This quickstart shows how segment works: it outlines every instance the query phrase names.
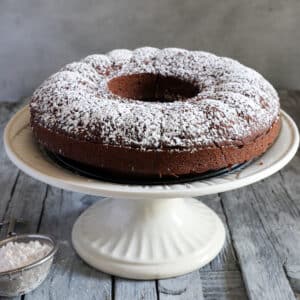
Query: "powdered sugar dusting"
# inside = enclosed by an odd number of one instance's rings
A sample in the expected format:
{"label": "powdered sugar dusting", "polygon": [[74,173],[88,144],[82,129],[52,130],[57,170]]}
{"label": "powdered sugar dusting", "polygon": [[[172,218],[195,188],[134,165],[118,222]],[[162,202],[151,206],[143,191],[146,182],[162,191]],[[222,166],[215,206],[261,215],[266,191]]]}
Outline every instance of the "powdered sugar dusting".
{"label": "powdered sugar dusting", "polygon": [[1,256],[0,265],[0,272],[3,272],[12,270],[26,266],[35,262],[43,258],[51,251],[51,247],[47,244],[42,244],[38,241],[31,241],[27,243],[21,242],[9,242],[0,248],[0,258]]}
{"label": "powdered sugar dusting", "polygon": [[[148,149],[164,147],[192,149],[196,147],[220,144],[235,144],[246,139],[251,135],[264,133],[278,117],[279,111],[279,98],[273,87],[259,73],[231,59],[218,57],[210,53],[173,48],[160,49],[148,47],[131,50],[114,50],[105,55],[92,55],[87,57],[80,62],[69,64],[45,81],[33,94],[31,104],[31,111],[33,115],[33,121],[47,128],[58,130],[71,136],[75,136],[79,134],[82,139],[123,146],[130,146]],[[112,78],[126,74],[136,74],[138,73],[150,73],[177,77],[192,82],[199,87],[199,92],[195,97],[182,101],[176,101],[169,103],[139,101],[123,99],[113,94],[108,90],[107,82]]]}

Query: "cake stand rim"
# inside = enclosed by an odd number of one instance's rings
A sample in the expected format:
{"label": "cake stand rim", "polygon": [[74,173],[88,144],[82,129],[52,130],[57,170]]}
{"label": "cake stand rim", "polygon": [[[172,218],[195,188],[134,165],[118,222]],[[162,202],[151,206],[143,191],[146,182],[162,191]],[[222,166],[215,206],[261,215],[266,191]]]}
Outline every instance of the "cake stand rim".
{"label": "cake stand rim", "polygon": [[[287,165],[297,152],[299,145],[299,134],[297,126],[291,117],[282,109],[281,112],[282,126],[286,125],[293,137],[292,143],[285,150],[282,157],[267,168],[261,169],[256,173],[243,178],[234,177],[227,175],[213,178],[201,181],[197,181],[189,183],[173,184],[166,184],[153,186],[149,185],[134,185],[111,183],[98,180],[92,180],[86,177],[73,174],[74,180],[69,180],[59,179],[27,164],[20,156],[20,154],[15,152],[12,143],[11,131],[14,124],[22,118],[27,117],[28,119],[29,106],[27,105],[16,113],[7,124],[4,131],[4,143],[6,152],[10,160],[20,169],[35,179],[62,189],[79,192],[92,195],[100,196],[126,198],[153,198],[151,197],[162,198],[183,197],[189,196],[193,197],[223,192],[243,187],[259,181],[272,175]],[[60,171],[71,173],[57,166],[56,168]],[[254,164],[253,163],[243,169],[242,173]],[[76,181],[80,178],[83,179],[81,185]],[[42,154],[40,150],[40,155],[42,159],[47,160]],[[222,182],[214,182],[215,180],[219,181],[225,179],[229,179]],[[274,146],[278,141],[276,139]],[[13,137],[17,138],[17,134]],[[29,125],[29,118],[28,123],[27,128]],[[34,143],[32,138],[32,144]]]}

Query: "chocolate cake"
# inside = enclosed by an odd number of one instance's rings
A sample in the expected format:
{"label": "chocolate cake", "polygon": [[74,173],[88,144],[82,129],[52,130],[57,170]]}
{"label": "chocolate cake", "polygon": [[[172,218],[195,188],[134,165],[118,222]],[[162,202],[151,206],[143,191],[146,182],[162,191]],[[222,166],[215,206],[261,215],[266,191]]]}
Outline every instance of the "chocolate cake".
{"label": "chocolate cake", "polygon": [[37,141],[49,150],[78,162],[94,167],[107,174],[129,177],[158,178],[177,177],[202,173],[211,170],[216,170],[247,161],[264,153],[274,142],[280,130],[280,108],[278,95],[270,83],[258,73],[234,60],[199,51],[190,51],[174,48],[159,49],[148,47],[132,50],[114,50],[105,55],[91,55],[78,62],[68,64],[45,81],[33,94],[30,105],[32,130]]}

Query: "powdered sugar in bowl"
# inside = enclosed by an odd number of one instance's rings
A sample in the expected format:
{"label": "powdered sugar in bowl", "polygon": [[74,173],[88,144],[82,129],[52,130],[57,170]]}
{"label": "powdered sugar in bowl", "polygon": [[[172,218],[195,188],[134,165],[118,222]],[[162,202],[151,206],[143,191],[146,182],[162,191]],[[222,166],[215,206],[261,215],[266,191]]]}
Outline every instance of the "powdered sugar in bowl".
{"label": "powdered sugar in bowl", "polygon": [[37,234],[26,234],[10,237],[4,240],[0,241],[0,253],[1,257],[0,268],[0,296],[4,296],[8,297],[17,296],[30,292],[37,287],[44,281],[48,274],[58,247],[54,239],[50,236]]}

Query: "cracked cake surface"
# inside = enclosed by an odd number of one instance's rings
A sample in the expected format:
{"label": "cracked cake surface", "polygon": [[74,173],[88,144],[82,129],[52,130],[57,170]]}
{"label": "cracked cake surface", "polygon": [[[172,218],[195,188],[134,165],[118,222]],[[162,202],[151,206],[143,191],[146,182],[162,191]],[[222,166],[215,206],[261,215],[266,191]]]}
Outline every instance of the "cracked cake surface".
{"label": "cracked cake surface", "polygon": [[[276,91],[260,74],[232,59],[220,57],[204,52],[169,48],[161,50],[154,48],[144,47],[133,51],[125,50],[114,50],[105,55],[91,55],[78,62],[69,64],[45,81],[33,94],[31,104],[34,118],[41,124],[47,128],[52,128],[75,136],[79,134],[80,138],[92,141],[100,140],[104,143],[145,148],[173,147],[190,148],[194,146],[230,143],[243,140],[267,130],[277,118],[279,113],[279,100]],[[139,74],[150,73],[166,76],[172,76],[193,82],[199,88],[199,92],[193,97],[186,100],[163,103],[159,102],[129,101],[114,94],[108,89],[107,83],[112,78],[127,74]]]}
{"label": "cracked cake surface", "polygon": [[[145,47],[132,50],[120,49],[104,54],[90,55],[78,62],[68,64],[43,82],[32,95],[30,106],[32,127],[43,129],[48,132],[84,143],[99,144],[103,147],[109,146],[147,151],[179,151],[192,152],[201,149],[231,147],[240,148],[266,135],[279,121],[280,104],[278,94],[269,82],[254,70],[241,64],[235,60],[200,51],[189,51],[184,49],[172,48],[159,49],[150,47]],[[174,78],[191,84],[195,90],[192,95],[186,97],[171,91],[167,96],[167,88],[162,92],[167,101],[123,97],[111,90],[110,84],[115,79],[136,75],[149,82],[149,86],[156,90],[169,78],[170,83]],[[51,141],[43,140],[43,137],[34,130],[36,136],[41,143],[51,148]],[[137,169],[133,161],[133,166],[127,166],[131,169]],[[65,153],[60,143],[60,152]],[[173,83],[175,91],[177,83]],[[102,160],[101,166],[105,165]],[[268,141],[268,146],[272,141]]]}

